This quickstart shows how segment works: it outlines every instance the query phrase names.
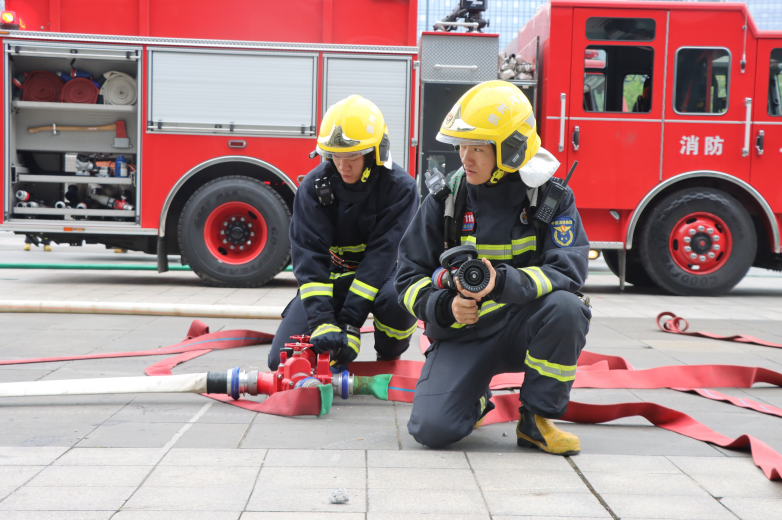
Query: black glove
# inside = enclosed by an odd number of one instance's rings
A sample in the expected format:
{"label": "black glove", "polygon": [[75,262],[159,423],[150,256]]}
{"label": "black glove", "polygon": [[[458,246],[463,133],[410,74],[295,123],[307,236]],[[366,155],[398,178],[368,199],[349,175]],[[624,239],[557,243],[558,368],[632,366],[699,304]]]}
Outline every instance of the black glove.
{"label": "black glove", "polygon": [[317,327],[310,337],[310,343],[313,345],[312,350],[317,354],[330,351],[335,352],[344,348],[348,342],[346,332],[336,325],[328,323],[323,323]]}
{"label": "black glove", "polygon": [[347,329],[345,342],[339,350],[333,352],[331,358],[331,366],[338,365],[345,365],[355,360],[359,354],[360,348],[360,330],[356,327],[346,326]]}

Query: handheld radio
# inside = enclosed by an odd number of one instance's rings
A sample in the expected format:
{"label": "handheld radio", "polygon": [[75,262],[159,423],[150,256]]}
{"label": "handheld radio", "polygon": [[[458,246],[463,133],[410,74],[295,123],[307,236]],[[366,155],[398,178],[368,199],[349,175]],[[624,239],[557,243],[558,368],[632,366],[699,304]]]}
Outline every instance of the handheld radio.
{"label": "handheld radio", "polygon": [[563,182],[555,177],[548,185],[546,190],[539,199],[534,218],[546,224],[550,223],[560,202],[566,191],[568,183],[579,161],[575,161]]}
{"label": "handheld radio", "polygon": [[333,203],[335,199],[333,189],[331,185],[329,176],[324,176],[315,180],[315,192],[321,205],[328,205]]}
{"label": "handheld radio", "polygon": [[439,202],[445,199],[451,192],[451,191],[447,184],[445,177],[436,167],[432,167],[431,171],[425,171],[425,183],[429,191],[434,199]]}

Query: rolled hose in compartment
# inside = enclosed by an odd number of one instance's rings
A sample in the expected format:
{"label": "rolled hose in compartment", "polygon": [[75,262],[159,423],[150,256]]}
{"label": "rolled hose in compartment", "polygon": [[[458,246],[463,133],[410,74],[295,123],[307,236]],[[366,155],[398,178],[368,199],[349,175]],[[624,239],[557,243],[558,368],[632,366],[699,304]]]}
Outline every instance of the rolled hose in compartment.
{"label": "rolled hose in compartment", "polygon": [[72,79],[65,84],[62,90],[61,97],[61,101],[65,103],[96,104],[98,97],[98,89],[91,79],[80,77]]}
{"label": "rolled hose in compartment", "polygon": [[127,74],[115,71],[111,71],[104,74],[106,80],[100,90],[100,95],[102,95],[104,104],[111,105],[132,105],[136,103],[137,99],[137,87],[136,80]]}
{"label": "rolled hose in compartment", "polygon": [[27,75],[22,87],[23,91],[22,101],[49,102],[60,102],[63,86],[63,81],[56,75],[47,71],[33,71]]}

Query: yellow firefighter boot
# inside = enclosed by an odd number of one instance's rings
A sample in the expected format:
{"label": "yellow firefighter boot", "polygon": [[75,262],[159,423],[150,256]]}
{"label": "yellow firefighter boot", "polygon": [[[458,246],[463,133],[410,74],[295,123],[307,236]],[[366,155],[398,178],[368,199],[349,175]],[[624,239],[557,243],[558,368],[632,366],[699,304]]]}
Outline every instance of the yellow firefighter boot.
{"label": "yellow firefighter boot", "polygon": [[23,250],[26,251],[30,251],[31,249],[31,244],[29,243],[25,243]]}
{"label": "yellow firefighter boot", "polygon": [[561,430],[555,426],[552,420],[538,416],[525,409],[522,414],[516,429],[518,447],[536,448],[547,453],[564,456],[577,455],[580,451],[580,441],[576,435]]}
{"label": "yellow firefighter boot", "polygon": [[44,247],[44,251],[51,252],[52,250],[51,246],[49,245],[45,245]]}

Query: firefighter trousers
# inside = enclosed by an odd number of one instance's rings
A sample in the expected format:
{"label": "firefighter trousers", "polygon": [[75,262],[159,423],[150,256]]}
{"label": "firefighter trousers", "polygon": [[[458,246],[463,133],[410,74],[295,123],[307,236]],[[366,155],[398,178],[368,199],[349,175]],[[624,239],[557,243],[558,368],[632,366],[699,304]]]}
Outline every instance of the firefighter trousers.
{"label": "firefighter trousers", "polygon": [[539,416],[554,419],[564,415],[575,375],[577,360],[585,344],[591,316],[589,308],[574,294],[563,291],[555,291],[528,304],[509,309],[505,317],[505,326],[484,338],[450,339],[434,342],[430,348],[416,388],[408,430],[418,443],[434,448],[442,447],[462,439],[471,433],[477,421],[494,406],[488,402],[490,381],[496,374],[524,372],[525,376],[520,395],[521,404]]}
{"label": "firefighter trousers", "polygon": [[[375,298],[371,311],[374,317],[374,347],[378,355],[385,359],[393,359],[401,355],[409,347],[410,339],[415,331],[417,320],[398,303],[398,296],[394,286],[395,268],[382,284]],[[290,336],[310,334],[306,313],[298,293],[281,314],[283,319],[273,340],[267,364],[271,370],[277,370],[280,358],[280,350],[286,343],[291,342]],[[350,276],[335,280],[334,289],[334,300],[335,314],[338,315],[354,277]]]}

